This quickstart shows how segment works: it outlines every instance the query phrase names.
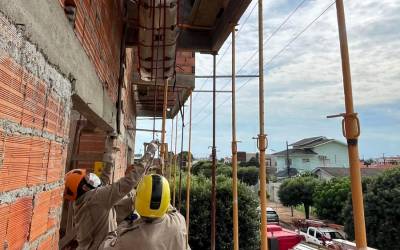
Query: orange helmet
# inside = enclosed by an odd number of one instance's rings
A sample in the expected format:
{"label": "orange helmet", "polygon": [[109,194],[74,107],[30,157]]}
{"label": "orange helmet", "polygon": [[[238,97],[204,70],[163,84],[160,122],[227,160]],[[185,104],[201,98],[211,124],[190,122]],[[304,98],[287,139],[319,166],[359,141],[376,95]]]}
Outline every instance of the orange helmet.
{"label": "orange helmet", "polygon": [[64,199],[68,200],[73,201],[77,199],[78,187],[81,182],[85,177],[87,173],[86,169],[76,169],[69,171],[65,176],[65,184],[64,195]]}

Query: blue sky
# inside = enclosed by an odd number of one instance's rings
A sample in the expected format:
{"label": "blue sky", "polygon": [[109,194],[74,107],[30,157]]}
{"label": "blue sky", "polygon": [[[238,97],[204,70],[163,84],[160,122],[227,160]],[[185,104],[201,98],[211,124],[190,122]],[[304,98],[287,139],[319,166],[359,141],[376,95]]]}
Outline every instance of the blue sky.
{"label": "blue sky", "polygon": [[[340,55],[335,4],[281,54],[264,67],[265,77],[265,129],[269,139],[269,152],[284,150],[286,139],[289,143],[303,138],[321,135],[344,141],[341,131],[341,119],[325,119],[326,115],[343,113],[344,107]],[[360,157],[378,157],[382,155],[400,155],[400,0],[345,0],[345,6],[353,85],[355,109],[361,119]],[[237,92],[237,134],[240,151],[256,152],[256,143],[252,138],[258,134],[258,79],[252,79]],[[329,0],[307,0],[281,29],[264,46],[264,59],[266,63],[275,55],[295,36],[333,2]],[[209,147],[212,143],[212,94],[193,94],[192,151],[196,157],[206,157],[210,151]],[[257,7],[250,13],[257,1],[253,1],[239,23],[237,38],[237,72],[258,48]],[[218,158],[230,156],[231,128],[231,102],[228,94],[217,94],[217,142]],[[271,0],[264,3],[264,38],[268,38],[302,0]],[[217,74],[231,74],[231,50],[229,37],[220,51]],[[212,71],[212,55],[196,54],[196,75],[210,75]],[[258,59],[256,55],[238,74],[258,74]],[[138,132],[136,140],[136,152],[140,153],[143,142],[152,139],[149,134]],[[212,80],[196,79],[196,89],[212,89]],[[217,89],[230,89],[230,79],[217,79]],[[153,127],[151,122],[138,120],[137,127]],[[168,144],[170,141],[171,121],[168,120],[167,133]],[[248,79],[237,79],[238,90]],[[184,149],[188,144],[186,127]],[[226,54],[221,58],[222,54],[227,48]],[[161,128],[159,121],[156,127]],[[243,24],[248,16],[248,21]]]}

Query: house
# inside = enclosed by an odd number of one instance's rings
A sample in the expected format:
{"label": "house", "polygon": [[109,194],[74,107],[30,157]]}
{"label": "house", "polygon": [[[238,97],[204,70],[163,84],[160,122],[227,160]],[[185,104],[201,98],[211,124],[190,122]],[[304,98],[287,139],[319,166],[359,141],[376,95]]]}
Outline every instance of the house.
{"label": "house", "polygon": [[272,154],[276,158],[277,170],[280,171],[287,168],[287,159],[289,159],[289,164],[291,168],[296,168],[299,172],[306,171],[311,171],[318,167],[330,167],[347,168],[349,163],[348,158],[347,145],[343,142],[333,139],[329,139],[323,136],[306,138],[291,144],[289,149]]}
{"label": "house", "polygon": [[[333,178],[337,178],[346,177],[350,175],[350,169],[348,168],[328,167],[319,167],[315,169],[312,172],[317,175],[319,179],[324,180],[329,180]],[[388,169],[389,168],[360,168],[362,178],[363,177],[369,177],[378,175],[382,173]]]}

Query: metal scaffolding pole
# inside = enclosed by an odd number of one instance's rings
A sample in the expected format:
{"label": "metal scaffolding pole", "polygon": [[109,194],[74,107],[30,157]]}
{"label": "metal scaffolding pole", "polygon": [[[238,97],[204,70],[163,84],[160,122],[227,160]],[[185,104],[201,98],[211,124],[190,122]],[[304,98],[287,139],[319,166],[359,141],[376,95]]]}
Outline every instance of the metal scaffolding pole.
{"label": "metal scaffolding pole", "polygon": [[166,118],[167,114],[168,96],[168,80],[167,78],[164,82],[164,91],[163,114],[162,125],[161,144],[160,154],[161,164],[161,174],[164,175],[165,167],[165,163],[166,155],[165,155],[168,150],[167,150],[165,141],[166,137]]}
{"label": "metal scaffolding pole", "polygon": [[236,98],[235,94],[236,88],[235,82],[236,78],[235,55],[235,26],[233,26],[232,31],[232,183],[233,205],[233,234],[234,250],[239,250],[239,233],[238,226],[239,228],[238,221],[238,200],[237,181],[238,183],[237,176],[237,151],[236,128]]}
{"label": "metal scaffolding pole", "polygon": [[261,221],[260,229],[261,237],[261,246],[260,250],[268,250],[267,228],[266,207],[267,207],[266,194],[266,163],[265,159],[266,147],[266,135],[264,131],[264,88],[263,57],[263,1],[259,0],[258,3],[259,42],[259,107],[259,126],[258,145],[260,160],[259,174],[260,188],[260,195]]}
{"label": "metal scaffolding pole", "polygon": [[190,93],[190,102],[189,121],[189,133],[188,152],[188,159],[187,180],[186,199],[186,226],[187,230],[186,239],[186,249],[188,248],[189,232],[190,209],[190,198],[191,178],[191,169],[192,165],[191,148],[191,139],[192,119],[192,93]]}
{"label": "metal scaffolding pole", "polygon": [[185,108],[183,104],[182,109],[182,118],[181,137],[181,150],[180,154],[181,154],[180,158],[179,169],[179,174],[178,193],[178,210],[180,213],[181,207],[182,189],[182,177],[183,159],[183,153],[184,139],[184,135],[185,117]]}
{"label": "metal scaffolding pole", "polygon": [[[170,148],[168,153],[168,157],[170,155],[169,152],[173,152],[173,144],[174,128],[174,120],[172,117],[171,122],[171,139]],[[168,162],[169,166],[169,177],[168,179],[171,184],[172,173],[173,169],[173,158],[174,157],[170,158]]]}
{"label": "metal scaffolding pole", "polygon": [[358,138],[360,134],[360,124],[357,115],[354,111],[353,102],[351,77],[349,57],[347,39],[345,17],[343,2],[343,0],[337,0],[336,3],[341,53],[342,65],[343,81],[345,100],[345,107],[346,113],[342,115],[344,118],[342,124],[343,133],[347,140],[350,166],[351,186],[354,221],[356,246],[360,250],[367,250],[367,243],[365,225],[364,210],[362,189],[360,168],[358,146]]}
{"label": "metal scaffolding pole", "polygon": [[215,140],[216,134],[215,135],[216,127],[216,122],[215,124],[216,118],[216,64],[216,54],[213,54],[213,92],[213,120],[212,124],[213,128],[213,133],[212,156],[212,176],[211,209],[211,250],[215,250],[216,238],[216,144]]}
{"label": "metal scaffolding pole", "polygon": [[177,138],[178,132],[178,121],[179,117],[177,114],[176,118],[175,131],[176,129],[175,137],[175,141],[173,163],[173,194],[172,203],[175,208],[176,206],[176,175],[177,157],[177,144],[178,136]]}

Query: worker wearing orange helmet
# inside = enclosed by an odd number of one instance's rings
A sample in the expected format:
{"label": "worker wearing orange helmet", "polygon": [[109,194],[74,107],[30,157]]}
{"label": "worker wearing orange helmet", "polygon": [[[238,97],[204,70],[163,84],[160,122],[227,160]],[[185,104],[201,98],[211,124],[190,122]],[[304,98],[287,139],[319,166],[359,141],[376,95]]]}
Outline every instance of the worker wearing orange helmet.
{"label": "worker wearing orange helmet", "polygon": [[[109,232],[116,230],[117,226],[116,213],[114,206],[124,198],[137,184],[143,176],[146,170],[144,164],[136,164],[138,165],[128,167],[123,178],[113,184],[102,186],[100,178],[96,175],[88,172],[84,169],[74,169],[67,173],[65,179],[65,185],[64,198],[68,200],[74,201],[73,207],[74,211],[74,227],[76,230],[76,239],[78,243],[77,250],[97,250],[99,246]],[[154,155],[157,147],[153,142],[148,145],[146,155]]]}
{"label": "worker wearing orange helmet", "polygon": [[187,232],[185,219],[179,212],[170,205],[170,195],[169,182],[162,176],[153,174],[151,175],[146,175],[140,182],[138,186],[134,203],[135,209],[140,216],[140,218],[134,221],[125,221],[118,226],[118,230],[109,234],[105,240],[100,246],[99,250],[123,250],[127,249],[144,250],[180,250],[191,249],[186,241]]}

